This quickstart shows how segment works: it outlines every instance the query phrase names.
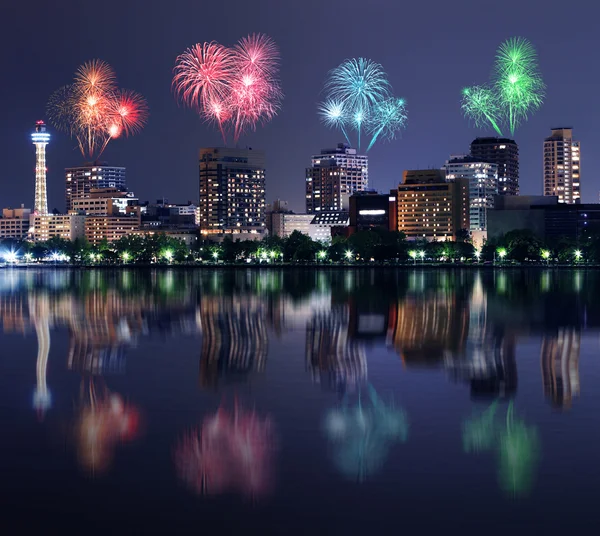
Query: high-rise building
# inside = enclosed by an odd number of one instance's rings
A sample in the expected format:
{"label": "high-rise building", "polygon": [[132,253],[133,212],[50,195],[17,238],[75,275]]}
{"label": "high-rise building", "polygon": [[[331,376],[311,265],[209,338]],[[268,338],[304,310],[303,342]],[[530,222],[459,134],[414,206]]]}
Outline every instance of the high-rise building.
{"label": "high-rise building", "polygon": [[55,237],[72,241],[85,236],[85,223],[86,217],[82,215],[68,214],[70,215],[56,215],[51,214],[47,215],[32,215],[30,220],[31,224],[31,237],[34,242],[43,242]]}
{"label": "high-rise building", "polygon": [[446,163],[444,167],[447,173],[446,180],[453,181],[458,178],[467,179],[469,183],[470,231],[485,231],[487,227],[487,210],[494,207],[494,195],[497,195],[498,171],[497,164],[483,162],[471,156],[461,155],[451,157]]}
{"label": "high-rise building", "polygon": [[26,239],[30,228],[30,223],[31,209],[22,207],[16,209],[10,208],[4,208],[2,212],[2,218],[0,218],[0,239],[11,238],[19,240]]}
{"label": "high-rise building", "polygon": [[507,138],[489,137],[477,138],[471,143],[471,156],[479,161],[492,163],[498,165],[498,195],[519,195],[519,155],[518,146],[515,141]]}
{"label": "high-rise building", "polygon": [[66,203],[66,212],[73,210],[73,199],[89,198],[91,190],[110,188],[114,188],[122,191],[126,191],[126,169],[123,167],[118,167],[108,166],[97,162],[95,163],[90,163],[80,167],[68,168],[65,170],[66,176],[66,187],[65,191]]}
{"label": "high-rise building", "polygon": [[313,156],[311,166],[306,169],[306,213],[313,214],[322,211],[340,211],[349,209],[349,197],[356,192],[366,190],[368,186],[368,157],[364,155],[359,155],[356,150],[340,142],[335,149],[323,149],[320,155]]}
{"label": "high-rise building", "polygon": [[200,148],[199,167],[200,186],[199,191],[199,226],[203,234],[228,234],[249,233],[258,237],[265,232],[265,152],[248,148],[244,149],[230,148],[213,148]]}
{"label": "high-rise building", "polygon": [[390,192],[390,197],[396,197],[397,225],[397,230],[404,233],[409,239],[424,238],[430,240],[456,240],[461,230],[470,229],[469,218],[469,180],[459,178],[451,182],[446,182],[446,173],[442,170],[412,170],[404,172],[404,183],[399,185],[397,189]]}
{"label": "high-rise building", "polygon": [[553,128],[551,136],[545,139],[544,144],[544,196],[557,196],[559,203],[573,204],[579,202],[581,196],[580,181],[580,143],[572,139],[572,128]]}
{"label": "high-rise building", "polygon": [[46,127],[44,121],[36,121],[35,129],[31,136],[32,141],[36,148],[36,163],[35,172],[36,176],[35,189],[34,213],[41,215],[48,215],[46,176],[47,169],[46,166],[46,146],[50,140],[50,134],[46,131]]}

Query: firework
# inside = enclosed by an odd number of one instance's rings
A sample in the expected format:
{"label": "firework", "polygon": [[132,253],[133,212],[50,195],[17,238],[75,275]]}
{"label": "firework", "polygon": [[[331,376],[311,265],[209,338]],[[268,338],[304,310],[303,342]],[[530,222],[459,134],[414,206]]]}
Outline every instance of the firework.
{"label": "firework", "polygon": [[404,100],[392,97],[376,105],[373,110],[373,116],[370,122],[370,131],[372,138],[367,150],[369,150],[380,136],[390,139],[394,139],[398,131],[405,127],[407,119],[406,104]]}
{"label": "firework", "polygon": [[494,79],[499,101],[504,110],[505,117],[512,135],[517,127],[522,121],[527,119],[528,115],[539,108],[543,102],[545,90],[545,85],[539,72],[537,62],[537,57],[534,47],[524,38],[511,38],[501,45],[497,54],[494,72]]}
{"label": "firework", "polygon": [[319,115],[327,126],[340,128],[350,145],[347,129],[351,128],[357,132],[359,149],[360,148],[363,129],[367,129],[371,135],[368,151],[382,134],[390,140],[406,121],[406,109],[403,100],[394,98],[391,93],[391,86],[381,65],[365,58],[347,59],[337,67],[331,70],[325,85],[326,101],[319,105]]}
{"label": "firework", "polygon": [[518,37],[509,39],[500,46],[497,52],[492,83],[488,86],[476,86],[463,90],[462,108],[466,116],[473,120],[474,124],[478,127],[482,127],[488,122],[498,134],[502,136],[502,126],[506,127],[513,136],[517,127],[542,105],[545,92],[545,86],[538,68],[536,51],[526,39]]}
{"label": "firework", "polygon": [[462,108],[465,115],[472,120],[477,127],[482,127],[488,121],[497,133],[502,137],[502,132],[498,125],[500,118],[500,111],[495,93],[491,89],[481,86],[474,86],[463,90]]}
{"label": "firework", "polygon": [[51,121],[57,129],[64,131],[76,139],[83,156],[96,160],[104,150],[111,139],[115,139],[123,134],[129,136],[139,132],[146,123],[148,115],[147,105],[143,97],[136,92],[118,89],[115,72],[108,64],[99,60],[94,60],[81,66],[77,71],[73,83],[56,91],[49,100],[47,111]]}
{"label": "firework", "polygon": [[217,124],[225,143],[227,143],[227,131],[231,129],[236,143],[244,130],[255,129],[259,122],[269,121],[276,115],[283,97],[278,77],[279,65],[279,53],[276,45],[272,39],[262,34],[253,34],[241,39],[234,48],[228,48],[214,42],[195,45],[177,58],[174,70],[173,88],[177,97],[183,104],[196,110],[205,121]]}

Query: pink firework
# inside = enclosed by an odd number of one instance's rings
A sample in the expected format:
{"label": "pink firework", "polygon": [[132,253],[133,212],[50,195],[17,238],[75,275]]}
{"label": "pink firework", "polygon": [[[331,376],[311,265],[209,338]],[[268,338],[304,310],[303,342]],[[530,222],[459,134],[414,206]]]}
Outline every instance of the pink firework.
{"label": "pink firework", "polygon": [[214,42],[196,45],[178,57],[174,70],[173,87],[178,98],[186,105],[197,110],[203,119],[217,124],[221,132],[225,145],[227,141],[226,131],[230,126],[233,131],[233,139],[237,142],[241,134],[248,129],[254,129],[259,122],[266,122],[275,116],[279,108],[283,97],[278,79],[279,55],[276,45],[269,37],[261,34],[254,34],[242,39],[232,50]]}
{"label": "pink firework", "polygon": [[111,101],[109,113],[109,130],[112,128],[111,137],[117,137],[122,134],[126,136],[134,135],[142,130],[146,123],[148,116],[148,108],[145,99],[140,95],[134,91],[128,90],[118,90]]}
{"label": "pink firework", "polygon": [[212,416],[205,419],[201,429],[193,429],[186,433],[176,449],[175,456],[176,465],[179,476],[195,493],[213,495],[237,491],[247,496],[254,497],[265,495],[272,489],[272,460],[274,449],[273,429],[269,419],[262,419],[254,412],[246,412],[236,406],[234,412],[230,413],[221,408]]}

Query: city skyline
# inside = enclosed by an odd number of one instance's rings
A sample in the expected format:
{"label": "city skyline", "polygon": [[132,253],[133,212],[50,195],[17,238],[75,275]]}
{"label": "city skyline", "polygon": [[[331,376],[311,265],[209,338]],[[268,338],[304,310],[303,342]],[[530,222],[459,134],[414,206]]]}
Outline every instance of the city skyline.
{"label": "city skyline", "polygon": [[[585,103],[593,101],[593,88],[598,85],[597,76],[584,68],[587,57],[586,42],[593,36],[590,17],[577,16],[578,34],[574,40],[569,37],[548,40],[549,33],[563,27],[565,16],[521,6],[519,19],[499,6],[493,9],[499,28],[479,29],[446,47],[452,22],[460,16],[468,25],[470,2],[465,2],[463,11],[439,5],[436,20],[427,19],[439,32],[431,46],[417,28],[408,28],[402,37],[391,37],[386,29],[397,8],[384,9],[384,4],[376,2],[359,20],[350,23],[345,9],[339,10],[340,24],[359,24],[373,27],[373,37],[355,43],[351,35],[334,41],[319,35],[322,22],[309,19],[317,38],[309,43],[294,27],[287,28],[289,10],[302,21],[310,17],[311,5],[285,9],[272,5],[257,10],[238,5],[239,16],[230,27],[215,28],[205,22],[199,26],[177,17],[177,37],[166,44],[136,43],[137,31],[120,31],[139,14],[121,5],[119,18],[111,18],[111,25],[124,39],[117,44],[87,32],[84,46],[75,51],[68,44],[49,38],[42,28],[52,28],[57,35],[67,27],[73,32],[73,18],[86,15],[88,7],[79,6],[59,19],[48,5],[46,14],[31,22],[25,10],[11,10],[11,17],[30,28],[22,37],[9,30],[2,35],[5,53],[20,45],[24,51],[44,48],[43,58],[32,55],[30,68],[24,71],[20,61],[7,59],[7,75],[11,83],[2,88],[4,122],[0,127],[1,149],[10,180],[4,189],[5,206],[30,205],[33,198],[32,148],[27,139],[29,125],[43,117],[47,97],[83,62],[96,57],[113,64],[125,86],[138,88],[148,99],[151,115],[146,131],[124,143],[110,144],[102,158],[110,165],[128,167],[132,189],[148,199],[166,196],[175,201],[195,200],[197,188],[196,159],[198,147],[219,145],[219,133],[206,127],[195,115],[177,107],[169,86],[176,55],[192,42],[214,39],[231,43],[245,33],[259,31],[269,34],[280,47],[282,84],[286,97],[280,114],[269,124],[241,139],[240,146],[248,145],[266,151],[268,172],[267,199],[289,199],[293,210],[302,211],[303,172],[313,152],[344,140],[321,124],[314,111],[324,79],[330,67],[352,56],[367,56],[385,66],[392,85],[401,89],[410,106],[409,127],[400,139],[376,145],[371,152],[371,186],[382,192],[396,185],[402,172],[393,165],[399,160],[403,169],[441,167],[450,154],[467,153],[470,142],[477,136],[493,135],[492,131],[474,129],[464,119],[458,102],[461,87],[487,79],[490,58],[500,41],[514,35],[523,35],[535,45],[548,90],[545,104],[515,135],[521,154],[521,194],[539,194],[543,168],[538,147],[550,128],[560,123],[573,125],[584,147],[593,146],[597,137]],[[62,174],[65,168],[82,164],[71,139],[52,130],[53,142],[48,153],[49,208],[60,207]],[[159,33],[175,32],[175,20],[159,12],[144,15],[145,26]],[[582,202],[598,201],[598,188],[585,173]],[[420,6],[402,10],[403,17],[418,20],[426,15]],[[576,90],[581,93],[579,99],[572,99],[573,81],[568,75],[574,68],[580,72]],[[599,157],[587,152],[585,167],[593,170]],[[528,24],[528,15],[541,17],[539,26]],[[93,11],[98,24],[104,24],[106,15]],[[197,9],[191,4],[185,4],[189,12]],[[294,145],[290,152],[289,141],[293,135]],[[575,48],[582,48],[581,54],[572,54]],[[444,88],[434,81],[444,79]],[[332,8],[342,5],[331,1]]]}

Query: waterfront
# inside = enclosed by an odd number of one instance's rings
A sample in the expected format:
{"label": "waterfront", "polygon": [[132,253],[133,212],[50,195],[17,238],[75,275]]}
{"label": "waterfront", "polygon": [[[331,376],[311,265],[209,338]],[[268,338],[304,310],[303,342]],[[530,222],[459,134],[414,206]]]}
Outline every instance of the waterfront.
{"label": "waterfront", "polygon": [[600,431],[594,423],[600,404],[600,306],[597,301],[600,274],[583,270],[449,270],[405,267],[401,270],[231,269],[173,270],[1,270],[0,275],[1,348],[0,411],[4,431],[0,461],[6,528],[56,527],[72,532],[197,532],[289,534],[396,533],[403,529],[440,531],[460,526],[468,534],[566,530],[598,523],[590,504],[600,476],[596,460],[600,445]]}

